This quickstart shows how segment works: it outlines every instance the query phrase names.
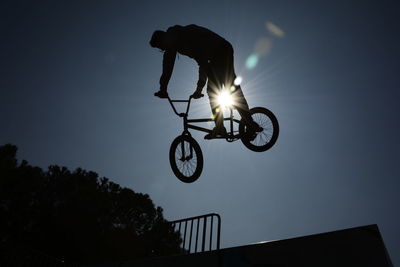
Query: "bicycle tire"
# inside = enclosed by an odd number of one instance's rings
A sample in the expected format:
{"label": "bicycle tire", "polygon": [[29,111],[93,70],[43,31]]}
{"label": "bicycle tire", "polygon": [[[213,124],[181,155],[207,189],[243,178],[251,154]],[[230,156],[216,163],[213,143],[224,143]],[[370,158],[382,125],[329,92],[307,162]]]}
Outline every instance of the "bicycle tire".
{"label": "bicycle tire", "polygon": [[[187,183],[191,183],[197,180],[200,176],[202,172],[203,166],[203,155],[200,147],[196,140],[189,135],[180,135],[174,139],[171,145],[169,153],[170,164],[174,174],[181,181]],[[183,151],[185,155],[181,155]]]}
{"label": "bicycle tire", "polygon": [[273,113],[269,110],[265,108],[261,107],[257,107],[250,109],[251,116],[256,123],[263,128],[263,131],[256,133],[257,134],[255,138],[251,138],[247,132],[247,127],[242,117],[239,126],[239,131],[241,138],[242,143],[249,149],[256,152],[262,152],[267,150],[271,148],[276,142],[279,135],[279,124],[277,119]]}

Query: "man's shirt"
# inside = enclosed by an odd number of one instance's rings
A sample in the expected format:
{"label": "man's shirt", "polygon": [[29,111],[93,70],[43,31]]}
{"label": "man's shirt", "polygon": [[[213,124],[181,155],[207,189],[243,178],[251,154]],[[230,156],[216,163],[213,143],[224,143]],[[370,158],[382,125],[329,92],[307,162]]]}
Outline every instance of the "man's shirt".
{"label": "man's shirt", "polygon": [[193,58],[199,64],[199,79],[197,85],[198,89],[203,88],[207,80],[207,67],[208,63],[213,57],[218,50],[228,44],[231,45],[226,40],[217,34],[205,28],[193,24],[186,26],[181,26],[177,25],[169,28],[166,33],[166,47],[163,59],[163,73],[160,79],[160,85],[161,89],[166,89],[169,81],[171,77],[177,53]]}

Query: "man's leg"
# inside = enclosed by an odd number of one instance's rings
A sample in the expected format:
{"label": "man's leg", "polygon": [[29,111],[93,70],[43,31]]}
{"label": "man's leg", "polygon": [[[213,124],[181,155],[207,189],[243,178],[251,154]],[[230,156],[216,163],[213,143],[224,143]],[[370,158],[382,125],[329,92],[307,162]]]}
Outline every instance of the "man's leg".
{"label": "man's leg", "polygon": [[214,138],[215,136],[219,134],[223,134],[226,132],[223,125],[223,119],[224,121],[223,113],[219,106],[218,101],[218,91],[219,93],[218,87],[214,82],[209,79],[207,89],[207,95],[208,93],[213,119],[215,123],[215,128],[213,129],[213,133],[210,135],[206,135],[205,138],[208,139]]}
{"label": "man's leg", "polygon": [[236,86],[234,84],[234,90],[232,91],[232,95],[236,104],[236,107],[241,117],[245,119],[246,121],[251,122],[253,121],[249,111],[249,107],[247,102],[243,94],[243,92],[241,89],[240,85]]}
{"label": "man's leg", "polygon": [[219,74],[218,69],[219,71],[218,65],[216,61],[215,61],[210,64],[208,76],[207,91],[209,98],[211,109],[213,115],[213,119],[215,123],[215,127],[212,134],[204,136],[207,139],[215,138],[214,137],[219,134],[225,134],[226,132],[223,123],[224,119],[223,115],[223,111],[220,109],[218,101],[218,95],[221,89],[222,84],[218,78]]}
{"label": "man's leg", "polygon": [[232,94],[234,98],[236,103],[236,107],[241,117],[243,118],[247,125],[251,127],[251,131],[257,132],[261,130],[258,124],[254,122],[254,121],[251,115],[248,104],[244,96],[240,86],[235,86],[235,88]]}
{"label": "man's leg", "polygon": [[231,88],[231,93],[233,97],[236,104],[236,108],[238,111],[241,117],[245,120],[246,124],[252,127],[254,131],[260,130],[258,126],[254,121],[250,113],[248,104],[245,98],[242,90],[240,85],[234,85],[234,82],[237,76],[236,76],[234,68],[234,60],[233,49],[231,45],[228,45],[225,50],[225,64],[224,69],[225,73],[224,77],[225,77],[225,88]]}

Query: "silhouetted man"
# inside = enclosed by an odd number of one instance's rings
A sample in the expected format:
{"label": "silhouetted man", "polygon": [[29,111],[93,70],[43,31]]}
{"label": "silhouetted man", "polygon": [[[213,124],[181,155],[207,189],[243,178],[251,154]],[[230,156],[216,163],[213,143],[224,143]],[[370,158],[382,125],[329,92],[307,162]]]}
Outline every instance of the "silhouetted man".
{"label": "silhouetted man", "polygon": [[202,90],[208,79],[207,88],[207,92],[216,126],[211,133],[205,136],[206,139],[211,139],[218,135],[225,135],[226,131],[223,125],[223,112],[218,107],[217,99],[218,93],[224,87],[232,91],[238,111],[243,118],[256,129],[259,129],[258,125],[254,123],[249,113],[249,108],[247,102],[239,85],[234,85],[234,81],[236,77],[234,69],[233,49],[231,44],[219,35],[205,28],[193,24],[186,26],[180,26],[178,25],[171,27],[166,31],[155,31],[152,36],[149,44],[153,47],[158,48],[164,51],[163,62],[163,71],[160,80],[160,90],[153,95],[163,98],[168,98],[167,87],[173,70],[176,54],[179,53],[194,59],[199,64],[199,77],[196,90],[191,96],[196,99],[202,97]]}

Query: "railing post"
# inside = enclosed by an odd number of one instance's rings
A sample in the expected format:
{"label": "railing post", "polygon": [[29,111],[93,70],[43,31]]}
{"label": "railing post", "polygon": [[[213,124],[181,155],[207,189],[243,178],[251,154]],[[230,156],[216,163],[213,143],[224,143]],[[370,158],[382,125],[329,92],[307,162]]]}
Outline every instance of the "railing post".
{"label": "railing post", "polygon": [[[217,219],[217,224],[216,235],[217,233],[216,242],[216,249],[219,250],[220,248],[221,221],[221,219],[219,215],[215,213],[212,213],[199,216],[183,219],[178,220],[170,222],[171,227],[174,232],[178,223],[178,232],[183,236],[182,251],[185,252],[192,253],[192,245],[193,229],[193,225],[197,220],[196,231],[196,235],[194,247],[194,253],[198,252],[200,225],[201,221],[203,221],[201,239],[201,252],[206,251],[207,241],[207,221],[210,216],[209,237],[209,251],[213,250],[214,218],[215,216]],[[187,234],[189,220],[190,222],[190,230],[189,237]],[[183,221],[185,224],[183,232],[181,232]],[[188,247],[187,251],[184,250]],[[187,242],[189,243],[187,246]]]}
{"label": "railing post", "polygon": [[194,220],[191,220],[190,234],[189,239],[189,247],[188,252],[190,253],[191,251],[192,237],[193,224]]}
{"label": "railing post", "polygon": [[206,235],[206,229],[207,221],[207,217],[204,217],[203,220],[203,231],[202,246],[202,252],[206,251],[205,250],[205,245],[206,239],[205,241]]}
{"label": "railing post", "polygon": [[220,242],[221,226],[221,219],[219,215],[217,214],[216,214],[218,222],[217,227],[218,227],[217,234],[217,250],[221,249],[220,248]]}
{"label": "railing post", "polygon": [[185,248],[186,240],[187,223],[187,221],[185,221],[184,234],[183,247],[182,248],[184,253]]}
{"label": "railing post", "polygon": [[197,219],[197,223],[196,238],[195,253],[197,253],[198,240],[199,226],[200,222],[200,218]]}
{"label": "railing post", "polygon": [[209,248],[210,252],[212,249],[212,243],[213,227],[213,217],[215,216],[211,216],[211,220],[210,233]]}

